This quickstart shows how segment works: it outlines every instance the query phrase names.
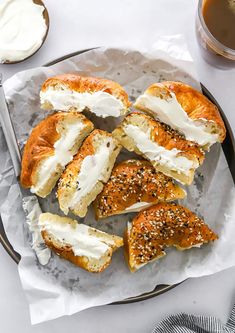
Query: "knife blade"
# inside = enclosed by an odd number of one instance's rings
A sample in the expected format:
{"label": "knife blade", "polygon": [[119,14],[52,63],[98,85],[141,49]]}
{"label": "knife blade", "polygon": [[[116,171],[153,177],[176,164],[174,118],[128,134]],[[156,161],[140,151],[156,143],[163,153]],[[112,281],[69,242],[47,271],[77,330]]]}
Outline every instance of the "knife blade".
{"label": "knife blade", "polygon": [[6,140],[9,151],[12,161],[16,177],[19,177],[21,168],[21,156],[14,129],[12,123],[8,109],[5,98],[5,96],[2,84],[2,75],[0,72],[0,120],[5,138]]}
{"label": "knife blade", "polygon": [[39,261],[42,265],[46,265],[48,263],[51,256],[51,252],[46,246],[41,235],[40,230],[38,226],[38,220],[39,216],[42,212],[39,204],[38,199],[35,195],[31,195],[30,191],[21,187],[19,181],[20,174],[21,170],[21,155],[19,147],[13,125],[10,115],[4,92],[2,81],[2,75],[0,72],[0,121],[5,138],[12,161],[15,174],[19,184],[20,192],[22,200],[22,205],[26,216],[26,220],[31,236],[31,245],[34,250]]}

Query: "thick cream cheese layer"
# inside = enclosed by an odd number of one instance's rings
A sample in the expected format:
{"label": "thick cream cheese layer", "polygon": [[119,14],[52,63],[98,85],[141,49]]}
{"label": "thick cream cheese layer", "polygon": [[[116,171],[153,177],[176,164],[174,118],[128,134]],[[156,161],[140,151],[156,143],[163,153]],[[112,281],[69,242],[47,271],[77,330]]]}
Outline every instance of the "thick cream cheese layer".
{"label": "thick cream cheese layer", "polygon": [[73,155],[71,151],[70,151],[84,127],[85,126],[80,120],[71,124],[65,124],[65,130],[59,140],[56,141],[54,145],[54,155],[48,158],[42,163],[40,168],[38,181],[36,185],[31,187],[31,193],[35,193],[42,189],[59,166],[63,168],[73,159]]}
{"label": "thick cream cheese layer", "polygon": [[77,178],[77,189],[70,202],[69,207],[73,209],[78,204],[80,200],[88,194],[94,187],[98,181],[104,181],[105,176],[107,172],[106,170],[109,163],[110,154],[111,154],[115,146],[112,139],[107,137],[95,153],[95,154],[85,157],[82,163],[79,174]]}
{"label": "thick cream cheese layer", "polygon": [[160,121],[168,125],[174,129],[184,134],[187,140],[193,141],[197,143],[202,146],[206,145],[210,146],[218,141],[218,134],[212,134],[207,131],[206,125],[202,125],[203,119],[196,121],[192,120],[187,114],[182,107],[178,101],[174,93],[171,93],[171,97],[165,100],[165,99],[144,93],[137,99],[136,103],[142,105],[148,109],[153,112]]}
{"label": "thick cream cheese layer", "polygon": [[[84,256],[95,259],[99,259],[109,251],[110,246],[114,244],[113,240],[108,240],[105,233],[98,231],[100,232],[98,237],[91,232],[97,230],[95,229],[83,224],[77,224],[75,228],[69,224],[58,221],[45,221],[39,218],[39,226],[41,230],[45,230],[49,233],[61,243],[70,245],[73,251],[75,256]],[[104,237],[103,239],[100,235],[103,233]]]}
{"label": "thick cream cheese layer", "polygon": [[153,142],[150,138],[150,130],[146,133],[142,131],[139,127],[129,124],[124,127],[124,131],[129,137],[133,139],[138,149],[151,161],[155,161],[160,165],[168,167],[170,169],[175,171],[179,173],[189,174],[190,170],[199,166],[196,162],[190,160],[183,156],[177,156],[181,151],[175,148],[169,150],[157,144],[157,142]]}
{"label": "thick cream cheese layer", "polygon": [[121,111],[125,108],[122,102],[112,95],[103,91],[99,91],[92,93],[84,92],[86,93],[81,93],[68,89],[64,89],[56,90],[50,87],[45,91],[41,91],[40,96],[41,104],[48,102],[53,105],[53,109],[67,111],[72,107],[74,107],[80,112],[87,108],[96,115],[100,117],[105,118],[109,116],[118,117],[121,115]]}
{"label": "thick cream cheese layer", "polygon": [[11,62],[23,60],[35,52],[41,45],[47,29],[43,15],[44,7],[36,4],[31,0],[5,0],[0,5],[0,62],[11,61]]}
{"label": "thick cream cheese layer", "polygon": [[144,202],[136,202],[136,203],[126,208],[125,211],[127,213],[132,212],[136,212],[148,207],[152,205],[152,203]]}

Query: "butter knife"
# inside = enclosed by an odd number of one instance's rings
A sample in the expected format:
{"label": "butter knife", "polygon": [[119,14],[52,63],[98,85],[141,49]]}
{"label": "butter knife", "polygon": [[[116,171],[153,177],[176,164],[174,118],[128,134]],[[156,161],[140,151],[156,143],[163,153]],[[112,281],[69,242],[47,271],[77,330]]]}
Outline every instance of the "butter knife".
{"label": "butter knife", "polygon": [[5,98],[5,96],[2,84],[2,75],[0,72],[0,121],[7,144],[12,161],[16,177],[20,177],[21,163],[21,157],[19,147],[17,142],[16,137],[12,123],[8,109]]}

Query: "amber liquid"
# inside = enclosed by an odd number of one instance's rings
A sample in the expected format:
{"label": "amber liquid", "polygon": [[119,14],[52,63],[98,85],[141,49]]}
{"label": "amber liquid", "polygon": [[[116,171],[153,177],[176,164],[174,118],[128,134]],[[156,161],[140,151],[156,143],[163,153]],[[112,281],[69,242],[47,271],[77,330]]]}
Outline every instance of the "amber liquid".
{"label": "amber liquid", "polygon": [[205,0],[203,6],[202,12],[206,26],[214,37],[221,43],[225,46],[234,50],[235,50],[235,0]]}

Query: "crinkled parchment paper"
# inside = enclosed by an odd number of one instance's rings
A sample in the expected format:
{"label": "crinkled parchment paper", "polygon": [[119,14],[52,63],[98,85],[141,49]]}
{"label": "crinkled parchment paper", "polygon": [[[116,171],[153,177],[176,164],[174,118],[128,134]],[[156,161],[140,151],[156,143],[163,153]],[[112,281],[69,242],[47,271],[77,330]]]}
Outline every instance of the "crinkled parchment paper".
{"label": "crinkled parchment paper", "polygon": [[[183,203],[204,218],[211,228],[219,234],[219,240],[200,249],[196,248],[184,252],[168,249],[165,257],[131,274],[124,260],[123,249],[115,253],[111,265],[101,274],[91,274],[53,255],[48,265],[42,266],[38,263],[34,252],[29,245],[28,234],[18,188],[3,135],[0,130],[0,210],[6,232],[11,243],[22,258],[18,267],[20,276],[30,307],[31,320],[33,324],[74,313],[90,307],[110,303],[153,290],[157,284],[172,284],[177,283],[187,278],[211,274],[235,265],[235,193],[232,179],[223,153],[219,145],[215,145],[207,155],[206,161],[197,173],[193,185],[187,188],[188,196]],[[18,141],[22,147],[32,128],[47,114],[39,108],[39,93],[42,82],[48,77],[56,74],[75,71],[83,75],[90,75],[104,77],[115,80],[125,87],[132,101],[151,83],[163,80],[181,80],[198,88],[192,60],[188,53],[183,40],[180,36],[159,39],[148,53],[131,50],[101,48],[90,51],[62,62],[49,68],[38,68],[19,73],[14,76],[5,83],[5,90]],[[110,218],[100,222],[95,222],[91,209],[83,222],[108,232],[121,235],[128,219],[132,218],[134,214],[125,215]],[[43,211],[50,211],[64,215],[59,211],[54,192],[49,198],[40,202]],[[101,120],[93,119],[97,126],[108,129],[114,126],[113,121],[109,119]],[[120,159],[128,158],[128,153],[121,153]]]}

